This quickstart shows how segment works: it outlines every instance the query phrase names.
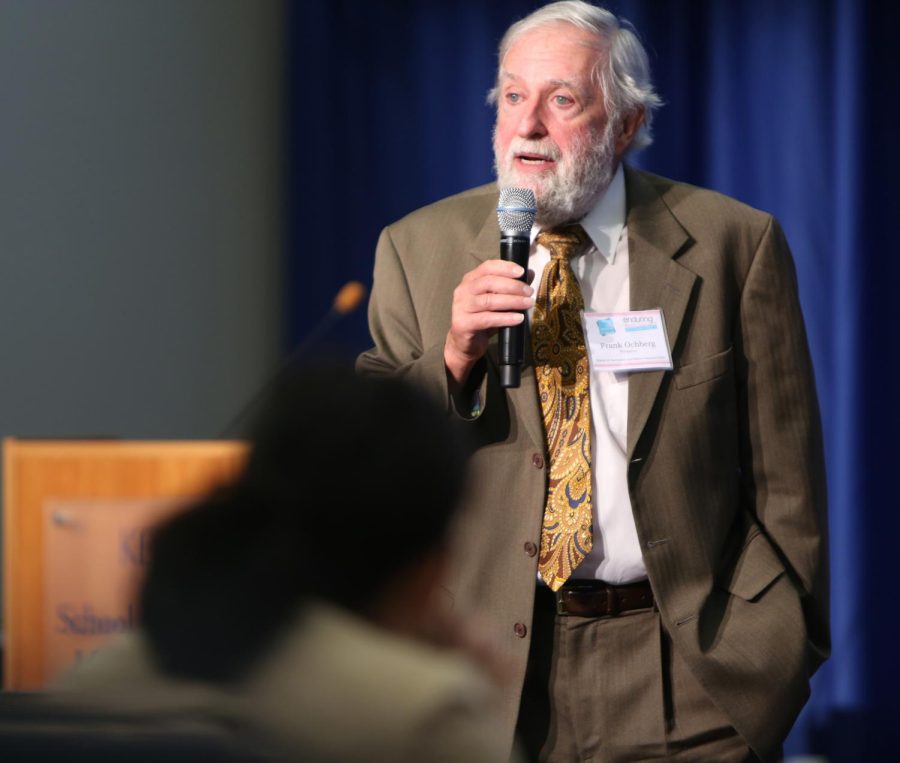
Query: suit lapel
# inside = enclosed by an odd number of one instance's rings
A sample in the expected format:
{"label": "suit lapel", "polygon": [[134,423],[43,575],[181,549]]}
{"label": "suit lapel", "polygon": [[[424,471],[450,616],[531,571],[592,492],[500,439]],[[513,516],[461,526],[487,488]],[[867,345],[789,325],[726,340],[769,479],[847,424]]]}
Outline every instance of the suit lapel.
{"label": "suit lapel", "polygon": [[[545,449],[545,437],[538,402],[536,383],[533,368],[533,358],[531,348],[530,335],[526,333],[523,364],[520,387],[506,390],[509,399],[518,414],[517,418],[534,442],[537,449],[541,451]],[[492,208],[469,251],[470,256],[479,263],[499,256],[499,229],[496,214],[496,209]],[[496,337],[492,340],[488,353],[488,360],[496,369],[498,360],[497,355],[497,344]],[[473,261],[472,268],[477,265]]]}
{"label": "suit lapel", "polygon": [[[627,222],[629,251],[630,303],[631,310],[662,308],[670,346],[674,349],[697,276],[672,259],[692,241],[654,187],[638,172],[626,167]],[[636,445],[649,417],[665,372],[655,371],[630,374],[627,429],[627,459],[632,459]]]}
{"label": "suit lapel", "polygon": [[500,234],[496,211],[496,196],[492,196],[494,202],[479,232],[473,241],[469,253],[478,263],[472,263],[471,267],[475,267],[479,263],[499,256]]}

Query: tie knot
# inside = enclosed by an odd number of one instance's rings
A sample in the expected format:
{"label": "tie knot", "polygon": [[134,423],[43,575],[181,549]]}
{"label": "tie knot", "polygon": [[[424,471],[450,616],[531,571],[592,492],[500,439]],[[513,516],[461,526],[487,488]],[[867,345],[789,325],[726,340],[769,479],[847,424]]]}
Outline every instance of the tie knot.
{"label": "tie knot", "polygon": [[551,257],[557,259],[561,258],[568,259],[582,252],[589,240],[586,233],[580,224],[570,224],[551,228],[541,231],[536,238],[536,243],[545,247],[549,250]]}

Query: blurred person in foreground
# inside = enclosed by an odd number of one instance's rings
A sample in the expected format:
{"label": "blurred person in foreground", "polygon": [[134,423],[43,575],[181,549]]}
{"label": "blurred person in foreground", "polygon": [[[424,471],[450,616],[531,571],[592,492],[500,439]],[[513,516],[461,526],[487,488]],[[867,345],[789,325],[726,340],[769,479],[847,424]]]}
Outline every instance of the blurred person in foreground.
{"label": "blurred person in foreground", "polygon": [[[825,485],[819,412],[791,254],[777,220],[724,196],[626,166],[627,154],[649,144],[657,105],[646,53],[631,28],[605,9],[578,1],[548,4],[510,27],[500,43],[497,79],[489,100],[496,105],[494,148],[498,182],[437,202],[384,229],[378,245],[369,315],[374,347],[359,358],[358,367],[368,374],[398,374],[429,389],[453,417],[465,420],[478,445],[471,462],[473,493],[465,504],[448,585],[458,608],[470,608],[485,618],[515,671],[505,696],[505,730],[510,741],[516,726],[533,757],[549,761],[738,760],[774,759],[809,693],[809,678],[829,653],[825,532]],[[662,327],[671,349],[671,370],[645,370],[622,352],[614,371],[588,366],[585,335],[599,313],[610,332],[617,320]],[[499,259],[498,186],[529,189],[537,197],[528,269]],[[496,331],[517,324],[527,328],[521,387],[501,387]],[[634,349],[644,334],[613,334]]]}
{"label": "blurred person in foreground", "polygon": [[432,603],[444,567],[444,536],[464,483],[465,452],[457,432],[424,395],[398,381],[362,379],[347,371],[304,372],[283,386],[262,417],[245,469],[236,482],[164,524],[154,535],[151,560],[141,595],[142,627],[84,662],[64,680],[59,692],[75,700],[151,714],[159,710],[228,720],[273,743],[273,758],[310,761],[505,761],[509,753],[492,706],[493,688],[462,647],[467,641]]}

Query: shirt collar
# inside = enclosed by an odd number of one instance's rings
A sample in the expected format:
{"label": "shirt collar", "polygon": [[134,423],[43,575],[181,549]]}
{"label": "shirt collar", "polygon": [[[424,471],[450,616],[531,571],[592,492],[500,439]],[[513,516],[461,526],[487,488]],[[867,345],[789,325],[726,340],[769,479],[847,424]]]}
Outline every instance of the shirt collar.
{"label": "shirt collar", "polygon": [[[625,224],[626,214],[626,198],[623,166],[620,162],[607,189],[580,222],[596,248],[610,264],[614,263],[618,242]],[[534,225],[530,236],[533,241],[540,229]]]}
{"label": "shirt collar", "polygon": [[626,214],[626,199],[623,167],[620,163],[607,190],[581,221],[582,226],[598,250],[610,264],[614,263],[618,242],[625,224]]}

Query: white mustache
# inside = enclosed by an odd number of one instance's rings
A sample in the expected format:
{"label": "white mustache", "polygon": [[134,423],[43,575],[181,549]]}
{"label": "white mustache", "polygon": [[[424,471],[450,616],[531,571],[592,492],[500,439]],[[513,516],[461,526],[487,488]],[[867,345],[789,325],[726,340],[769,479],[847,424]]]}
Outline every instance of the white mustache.
{"label": "white mustache", "polygon": [[562,153],[558,146],[550,139],[539,141],[524,139],[515,139],[510,145],[508,150],[507,159],[512,158],[519,154],[531,154],[545,157],[554,161],[558,161],[562,157]]}

